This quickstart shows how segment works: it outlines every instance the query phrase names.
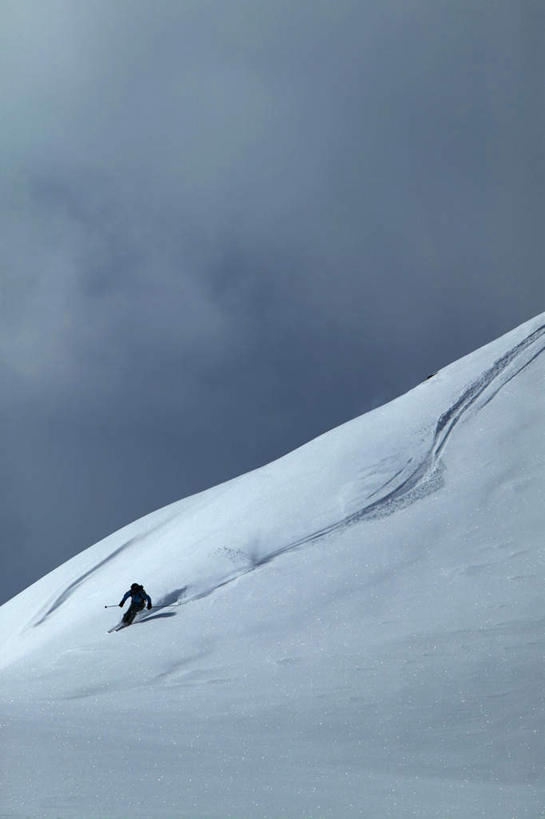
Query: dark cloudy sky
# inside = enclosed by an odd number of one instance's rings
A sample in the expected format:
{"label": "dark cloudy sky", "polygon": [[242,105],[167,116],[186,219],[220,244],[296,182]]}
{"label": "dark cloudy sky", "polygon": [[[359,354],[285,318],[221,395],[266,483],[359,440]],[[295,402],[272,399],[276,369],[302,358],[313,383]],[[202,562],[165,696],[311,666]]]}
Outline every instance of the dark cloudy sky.
{"label": "dark cloudy sky", "polygon": [[439,368],[543,310],[543,0],[229,0],[4,0],[0,8],[1,420],[0,503],[4,600],[103,536],[149,511],[274,459],[320,433],[403,392]]}

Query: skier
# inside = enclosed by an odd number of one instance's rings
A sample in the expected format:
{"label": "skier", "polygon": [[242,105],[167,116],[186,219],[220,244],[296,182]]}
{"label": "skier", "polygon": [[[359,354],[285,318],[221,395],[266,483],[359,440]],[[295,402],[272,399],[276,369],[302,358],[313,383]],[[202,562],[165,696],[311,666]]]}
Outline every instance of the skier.
{"label": "skier", "polygon": [[131,604],[129,608],[122,618],[123,624],[131,625],[137,613],[144,609],[147,600],[147,606],[148,610],[152,608],[152,601],[142,585],[136,583],[132,583],[129,591],[126,592],[119,604],[122,608],[128,597],[131,597]]}

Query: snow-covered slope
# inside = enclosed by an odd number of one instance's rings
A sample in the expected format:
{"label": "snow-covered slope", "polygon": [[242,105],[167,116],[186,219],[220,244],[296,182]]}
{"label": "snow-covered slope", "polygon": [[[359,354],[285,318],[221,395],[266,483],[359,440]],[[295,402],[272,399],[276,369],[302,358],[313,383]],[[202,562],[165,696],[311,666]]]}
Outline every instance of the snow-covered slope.
{"label": "snow-covered slope", "polygon": [[[545,815],[543,665],[544,511],[544,382],[545,316],[540,316],[443,370],[402,397],[324,435],[274,463],[154,513],[122,529],[50,573],[0,609],[1,683],[5,781],[0,798],[1,816],[290,817],[536,817]],[[103,605],[116,603],[132,581],[144,583],[157,608],[128,630],[106,634],[121,614]]]}

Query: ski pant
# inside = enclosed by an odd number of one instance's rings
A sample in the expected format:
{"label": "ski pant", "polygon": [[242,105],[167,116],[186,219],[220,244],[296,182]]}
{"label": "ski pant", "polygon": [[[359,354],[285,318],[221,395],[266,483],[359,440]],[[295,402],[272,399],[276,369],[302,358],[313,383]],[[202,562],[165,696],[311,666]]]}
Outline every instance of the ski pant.
{"label": "ski pant", "polygon": [[123,622],[127,624],[127,625],[131,624],[136,616],[136,614],[145,608],[145,603],[146,602],[142,601],[137,603],[132,602],[129,608],[123,617]]}

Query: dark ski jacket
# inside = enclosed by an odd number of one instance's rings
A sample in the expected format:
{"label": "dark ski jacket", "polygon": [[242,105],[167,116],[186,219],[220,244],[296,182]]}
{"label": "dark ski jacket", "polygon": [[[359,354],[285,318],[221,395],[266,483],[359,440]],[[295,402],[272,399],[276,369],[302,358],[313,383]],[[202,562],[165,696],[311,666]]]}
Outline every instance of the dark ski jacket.
{"label": "dark ski jacket", "polygon": [[137,591],[128,590],[123,597],[120,605],[122,606],[129,597],[133,598],[130,605],[143,606],[147,603],[151,607],[152,603],[151,599],[142,586],[139,587],[141,588]]}

